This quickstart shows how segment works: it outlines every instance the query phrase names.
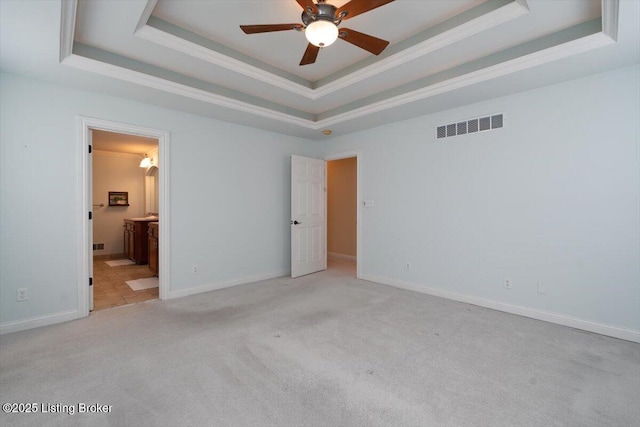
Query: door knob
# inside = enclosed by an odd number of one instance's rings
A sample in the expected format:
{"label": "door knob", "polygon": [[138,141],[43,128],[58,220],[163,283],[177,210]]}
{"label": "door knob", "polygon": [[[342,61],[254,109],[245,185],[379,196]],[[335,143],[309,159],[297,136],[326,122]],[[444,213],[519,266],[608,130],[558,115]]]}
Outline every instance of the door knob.
{"label": "door knob", "polygon": [[290,224],[297,225],[301,224],[301,222],[299,222],[296,220],[290,222],[292,223]]}

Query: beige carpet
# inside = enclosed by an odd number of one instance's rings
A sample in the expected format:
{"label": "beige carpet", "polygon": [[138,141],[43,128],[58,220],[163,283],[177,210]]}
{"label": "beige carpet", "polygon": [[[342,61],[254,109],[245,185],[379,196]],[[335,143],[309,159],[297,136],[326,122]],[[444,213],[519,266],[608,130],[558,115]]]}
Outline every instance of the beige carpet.
{"label": "beige carpet", "polygon": [[0,414],[0,424],[10,426],[207,426],[569,426],[640,426],[640,345],[556,325],[354,279],[342,270],[332,270],[296,279],[281,278],[168,301],[155,301],[98,312],[80,320],[0,337],[0,393],[3,402],[30,402],[75,405],[79,403],[113,405],[109,414]]}

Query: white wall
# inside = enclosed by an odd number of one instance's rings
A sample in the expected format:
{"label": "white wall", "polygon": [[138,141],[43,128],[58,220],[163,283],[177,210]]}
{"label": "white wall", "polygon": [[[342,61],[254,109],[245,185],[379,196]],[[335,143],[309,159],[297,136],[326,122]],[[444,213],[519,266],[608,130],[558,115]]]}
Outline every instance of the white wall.
{"label": "white wall", "polygon": [[[514,311],[525,309],[524,314],[550,313],[579,321],[578,326],[637,337],[640,330],[640,163],[639,123],[640,68],[636,66],[344,136],[321,144],[7,74],[0,74],[0,324],[5,331],[28,319],[71,313],[77,308],[76,213],[79,195],[75,194],[77,114],[171,131],[171,291],[185,293],[206,285],[289,271],[290,154],[317,156],[357,149],[362,150],[362,198],[375,200],[375,207],[362,209],[362,274],[376,280]],[[506,129],[436,141],[434,126],[495,112],[505,112]],[[16,288],[29,287],[30,300],[16,303]],[[505,275],[514,280],[511,291],[501,286]],[[547,295],[536,293],[537,282],[543,282]],[[200,275],[190,274],[192,263],[200,264]],[[405,262],[412,262],[412,271],[404,271]]]}
{"label": "white wall", "polygon": [[[123,223],[124,218],[132,218],[145,216],[145,177],[146,169],[139,167],[141,156],[128,154],[97,151],[94,151],[92,159],[93,173],[93,204],[104,203],[104,207],[93,206],[93,243],[105,243],[104,250],[94,250],[92,255],[122,254],[124,252]],[[128,191],[129,206],[109,206],[108,193],[112,191]]]}
{"label": "white wall", "polygon": [[[640,161],[639,157],[640,69],[636,66],[340,137],[326,145],[326,154],[362,149],[362,198],[375,200],[375,207],[363,209],[361,268],[365,278],[557,321],[568,316],[567,323],[609,333],[620,330],[618,335],[639,340],[640,322]],[[498,112],[505,113],[505,129],[435,141],[435,126]],[[514,282],[511,291],[502,286],[505,275]],[[547,296],[537,293],[537,282],[542,282]],[[405,262],[412,263],[412,271],[405,271]]]}
{"label": "white wall", "polygon": [[[80,195],[76,194],[76,180],[79,173],[76,149],[78,134],[77,115],[81,115],[171,131],[171,263],[170,292],[187,292],[203,286],[271,274],[286,274],[290,269],[289,229],[290,205],[290,154],[314,155],[317,147],[305,140],[227,123],[100,94],[78,90],[3,72],[0,76],[0,305],[0,326],[6,331],[72,317],[78,305],[76,217]],[[28,287],[29,301],[16,303],[16,288]],[[191,275],[191,267],[194,263],[200,266],[200,275]]]}

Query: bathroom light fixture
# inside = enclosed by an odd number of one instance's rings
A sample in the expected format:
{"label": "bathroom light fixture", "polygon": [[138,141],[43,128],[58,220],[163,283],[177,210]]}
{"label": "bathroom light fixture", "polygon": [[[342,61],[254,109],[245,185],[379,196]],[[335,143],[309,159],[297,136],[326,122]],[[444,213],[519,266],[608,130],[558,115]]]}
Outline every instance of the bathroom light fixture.
{"label": "bathroom light fixture", "polygon": [[326,47],[331,45],[337,40],[339,33],[337,26],[332,21],[321,19],[313,22],[308,25],[305,30],[305,35],[308,41],[315,46],[320,47]]}
{"label": "bathroom light fixture", "polygon": [[149,155],[145,154],[145,158],[141,161],[139,167],[143,168],[147,168],[152,166],[153,165],[152,160],[147,156]]}

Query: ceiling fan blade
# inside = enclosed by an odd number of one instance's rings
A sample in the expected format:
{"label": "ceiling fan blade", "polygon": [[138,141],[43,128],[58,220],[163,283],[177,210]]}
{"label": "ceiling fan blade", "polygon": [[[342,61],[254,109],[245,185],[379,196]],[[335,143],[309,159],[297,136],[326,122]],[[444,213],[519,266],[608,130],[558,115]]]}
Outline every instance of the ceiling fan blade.
{"label": "ceiling fan blade", "polygon": [[338,8],[335,14],[336,18],[340,18],[341,13],[346,12],[346,15],[341,19],[346,20],[353,18],[358,15],[369,11],[394,1],[395,0],[351,0],[351,1],[342,6]]}
{"label": "ceiling fan blade", "polygon": [[302,24],[293,23],[295,24],[278,24],[256,25],[241,25],[240,28],[247,34],[252,34],[270,32],[292,30],[305,28]]}
{"label": "ceiling fan blade", "polygon": [[341,39],[370,52],[376,55],[378,55],[388,46],[389,42],[385,40],[381,39],[346,28],[341,28],[339,35]]}
{"label": "ceiling fan blade", "polygon": [[300,63],[300,66],[311,64],[316,62],[316,61],[320,48],[310,43],[309,43]]}
{"label": "ceiling fan blade", "polygon": [[313,14],[317,14],[318,13],[318,9],[316,5],[313,1],[314,0],[296,0],[299,5],[305,10],[311,9],[311,10]]}

